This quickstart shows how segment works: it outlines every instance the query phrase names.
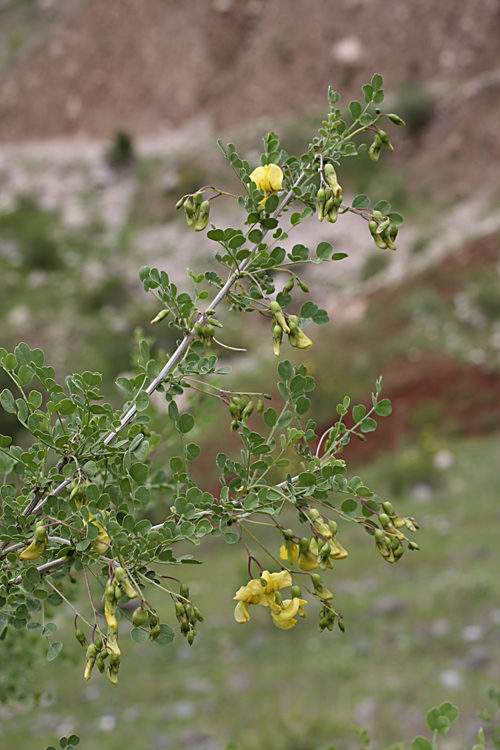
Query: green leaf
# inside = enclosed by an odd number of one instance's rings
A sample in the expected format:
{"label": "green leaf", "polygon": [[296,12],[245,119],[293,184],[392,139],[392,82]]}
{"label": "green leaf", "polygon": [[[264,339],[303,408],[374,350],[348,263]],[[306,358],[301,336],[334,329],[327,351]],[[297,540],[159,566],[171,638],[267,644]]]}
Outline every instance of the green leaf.
{"label": "green leaf", "polygon": [[132,628],[130,632],[130,636],[133,641],[137,643],[143,643],[148,640],[149,635],[147,631],[141,628]]}
{"label": "green leaf", "polygon": [[47,653],[47,661],[51,661],[57,658],[63,647],[63,643],[57,642],[50,645],[48,650]]}
{"label": "green leaf", "polygon": [[160,633],[155,640],[155,643],[162,646],[166,646],[171,644],[174,639],[175,635],[174,630],[170,626],[166,624],[162,624],[160,627]]}
{"label": "green leaf", "polygon": [[318,309],[311,317],[313,322],[318,325],[324,325],[328,324],[330,320],[327,311],[322,309]]}
{"label": "green leaf", "polygon": [[179,419],[178,428],[181,434],[186,434],[192,430],[195,422],[194,418],[191,414],[187,413],[183,413]]}
{"label": "green leaf", "polygon": [[334,249],[332,245],[328,242],[322,242],[317,245],[316,252],[317,257],[324,261],[328,259],[332,254]]}
{"label": "green leaf", "polygon": [[364,84],[362,88],[364,95],[365,101],[366,103],[370,103],[372,99],[373,95],[373,86],[369,84]]}
{"label": "green leaf", "polygon": [[370,200],[367,195],[363,194],[358,194],[354,199],[352,203],[352,207],[355,208],[365,208],[369,207],[370,203]]}
{"label": "green leaf", "polygon": [[252,511],[259,503],[258,497],[253,493],[249,493],[245,498],[243,505],[244,509],[248,511]]}
{"label": "green leaf", "polygon": [[373,100],[375,104],[380,104],[383,102],[384,98],[384,92],[383,90],[379,90],[376,94],[375,92],[374,98]]}
{"label": "green leaf", "polygon": [[249,232],[248,236],[248,240],[252,243],[256,244],[261,242],[263,236],[262,232],[258,229],[254,229]]}
{"label": "green leaf", "polygon": [[290,424],[292,420],[292,413],[288,411],[285,411],[279,416],[277,424],[278,429],[282,429]]}
{"label": "green leaf", "polygon": [[311,301],[306,301],[302,306],[300,312],[300,316],[304,318],[309,318],[313,316],[319,309],[317,305]]}
{"label": "green leaf", "polygon": [[59,606],[63,603],[63,599],[62,598],[57,592],[54,591],[48,595],[46,601],[49,605],[55,607]]}
{"label": "green leaf", "polygon": [[345,513],[352,513],[356,511],[358,505],[357,501],[352,498],[346,498],[348,499],[344,500],[341,506],[341,510]]}
{"label": "green leaf", "polygon": [[175,456],[170,459],[169,465],[171,470],[175,473],[178,473],[182,471],[184,464],[183,460],[179,457]]}
{"label": "green leaf", "polygon": [[298,480],[300,484],[305,487],[312,487],[317,484],[317,480],[315,475],[311,472],[303,472],[299,474]]}
{"label": "green leaf", "polygon": [[295,212],[291,215],[291,219],[290,219],[292,226],[296,226],[301,223],[302,218],[300,213],[296,212]]}
{"label": "green leaf", "polygon": [[384,200],[381,200],[376,203],[374,207],[374,210],[380,211],[384,215],[388,213],[391,209],[391,204]]}
{"label": "green leaf", "polygon": [[355,423],[357,423],[361,421],[365,415],[366,413],[366,408],[364,405],[360,404],[361,405],[354,406],[352,410],[352,416]]}
{"label": "green leaf", "polygon": [[332,257],[332,261],[336,261],[341,260],[349,256],[348,255],[347,253],[342,253],[338,252],[340,253],[334,253]]}
{"label": "green leaf", "polygon": [[375,405],[375,413],[380,416],[387,416],[392,413],[392,408],[391,403],[389,399],[383,399]]}
{"label": "green leaf", "polygon": [[179,417],[179,413],[177,405],[175,401],[171,401],[168,407],[168,411],[169,417],[174,424],[177,425]]}
{"label": "green leaf", "polygon": [[293,373],[293,369],[291,364],[288,360],[284,360],[278,364],[278,373],[281,379],[285,382],[289,381],[291,378]]}
{"label": "green leaf", "polygon": [[363,421],[360,426],[360,428],[362,433],[368,433],[376,430],[377,426],[377,424],[375,420],[369,417],[368,417],[363,420]]}
{"label": "green leaf", "polygon": [[411,746],[411,750],[433,750],[432,745],[429,740],[423,737],[419,736],[412,741]]}
{"label": "green leaf", "polygon": [[459,709],[455,706],[448,702],[443,702],[439,707],[439,711],[441,715],[446,717],[449,721],[450,725],[456,721],[459,717]]}
{"label": "green leaf", "polygon": [[136,407],[138,411],[143,411],[147,409],[149,405],[149,396],[146,391],[140,391],[136,397]]}
{"label": "green leaf", "polygon": [[14,354],[16,358],[19,365],[29,365],[31,362],[31,351],[29,346],[26,343],[22,342],[14,349]]}
{"label": "green leaf", "polygon": [[263,416],[263,420],[266,426],[270,429],[274,427],[277,421],[277,414],[275,410],[271,407],[264,412]]}
{"label": "green leaf", "polygon": [[194,443],[189,443],[186,447],[187,460],[191,462],[197,460],[201,452],[201,447]]}
{"label": "green leaf", "polygon": [[240,535],[236,533],[232,532],[227,532],[229,533],[224,534],[224,539],[227,544],[233,544],[239,541],[240,539]]}
{"label": "green leaf", "polygon": [[379,74],[374,74],[372,78],[371,85],[373,88],[374,92],[378,91],[382,86],[383,84],[383,77]]}
{"label": "green leaf", "polygon": [[78,735],[74,734],[72,734],[68,739],[68,743],[74,745],[72,746],[77,746],[80,742],[80,738]]}
{"label": "green leaf", "polygon": [[44,629],[44,627],[41,623],[35,622],[29,622],[27,625],[27,629],[31,632],[38,634],[42,633]]}
{"label": "green leaf", "polygon": [[354,100],[349,103],[349,110],[351,115],[354,120],[358,119],[360,116],[362,111],[362,107],[360,103],[358,101]]}
{"label": "green leaf", "polygon": [[8,413],[12,413],[12,414],[16,413],[16,405],[15,400],[13,395],[9,389],[5,388],[0,395],[0,402],[4,410]]}
{"label": "green leaf", "polygon": [[308,412],[311,406],[311,400],[305,396],[301,396],[295,404],[295,409],[298,415],[302,416]]}
{"label": "green leaf", "polygon": [[403,225],[404,221],[404,219],[402,215],[396,212],[392,212],[387,214],[387,216],[391,218],[394,223],[399,227]]}
{"label": "green leaf", "polygon": [[41,576],[36,566],[31,566],[26,570],[25,575],[26,579],[32,584],[36,585],[41,581]]}
{"label": "green leaf", "polygon": [[149,473],[149,469],[147,465],[141,462],[137,462],[132,465],[129,472],[133,480],[138,484],[143,484],[146,480]]}
{"label": "green leaf", "polygon": [[[304,261],[308,259],[310,252],[308,248],[302,244],[297,244],[293,246],[291,252],[291,256],[293,260],[298,261]],[[300,217],[297,213],[296,215]]]}

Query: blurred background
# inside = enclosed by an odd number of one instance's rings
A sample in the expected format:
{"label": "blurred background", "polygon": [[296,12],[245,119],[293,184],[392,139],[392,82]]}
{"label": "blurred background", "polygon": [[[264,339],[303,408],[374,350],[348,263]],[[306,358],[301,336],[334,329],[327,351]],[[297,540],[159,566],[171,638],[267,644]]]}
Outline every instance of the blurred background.
{"label": "blurred background", "polygon": [[[325,428],[335,417],[335,406],[346,394],[367,405],[376,378],[383,375],[383,396],[391,398],[394,410],[367,443],[350,444],[345,453],[352,474],[359,472],[379,496],[420,521],[420,552],[406,555],[395,570],[384,563],[354,528],[341,537],[351,556],[331,573],[336,608],[344,615],[347,633],[319,634],[313,616],[288,633],[277,632],[264,616],[240,628],[232,620],[233,593],[246,579],[246,560],[233,549],[207,544],[205,565],[192,574],[191,589],[207,619],[192,649],[178,639],[167,649],[129,644],[118,690],[102,679],[84,683],[80,646],[69,642],[56,663],[46,664],[44,653],[26,660],[20,641],[3,642],[5,665],[0,681],[0,746],[39,749],[64,734],[81,733],[84,747],[111,750],[138,747],[216,750],[233,741],[239,750],[323,750],[361,747],[352,725],[368,729],[377,748],[425,732],[424,711],[447,699],[461,707],[460,729],[442,744],[449,750],[473,743],[480,721],[476,711],[496,708],[486,693],[500,687],[500,604],[498,587],[500,360],[500,0],[481,0],[237,0],[0,0],[0,345],[10,349],[21,340],[43,349],[60,380],[73,371],[102,371],[107,399],[120,405],[114,379],[129,370],[138,338],[147,334],[158,304],[144,293],[137,273],[141,264],[165,269],[179,287],[190,287],[185,267],[200,273],[214,253],[209,240],[189,233],[174,207],[178,197],[207,183],[237,190],[215,141],[231,140],[250,163],[258,164],[262,136],[271,128],[281,134],[283,148],[300,156],[325,114],[328,84],[341,93],[344,108],[376,71],[384,77],[385,110],[399,113],[408,126],[389,130],[395,149],[374,166],[366,155],[340,166],[337,174],[347,196],[365,193],[405,215],[396,253],[377,251],[363,223],[347,216],[333,226],[307,221],[293,239],[311,247],[325,239],[350,258],[305,276],[331,317],[330,326],[308,330],[315,343],[304,360],[317,381],[312,416]],[[275,392],[276,366],[267,327],[255,320],[242,334],[228,319],[224,342],[258,352],[259,362],[216,352],[233,367],[232,385]],[[228,416],[209,403],[196,440],[205,448],[197,475],[216,483],[215,454],[231,450]],[[216,201],[211,219],[223,227],[235,221],[232,204]],[[153,330],[158,356],[175,344],[170,329]],[[14,434],[17,427],[1,414],[1,432]],[[56,611],[53,619],[64,628],[63,613]],[[165,601],[164,619],[174,619]]]}

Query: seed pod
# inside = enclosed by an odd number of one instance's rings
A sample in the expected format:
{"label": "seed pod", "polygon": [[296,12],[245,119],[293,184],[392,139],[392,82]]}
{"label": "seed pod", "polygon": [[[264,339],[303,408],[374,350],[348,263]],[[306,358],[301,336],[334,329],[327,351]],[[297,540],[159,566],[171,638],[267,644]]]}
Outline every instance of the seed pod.
{"label": "seed pod", "polygon": [[138,593],[133,587],[130,582],[126,571],[124,568],[119,566],[120,567],[115,568],[115,575],[120,584],[123,591],[129,599],[132,599],[138,597]]}
{"label": "seed pod", "polygon": [[199,232],[204,230],[208,224],[209,219],[210,205],[210,201],[203,201],[200,206],[199,217],[196,224],[194,228],[195,232]]}
{"label": "seed pod", "polygon": [[140,607],[133,611],[132,618],[132,622],[135,627],[139,627],[147,622],[149,615],[148,610]]}
{"label": "seed pod", "polygon": [[289,280],[285,285],[282,290],[283,295],[284,294],[288,294],[293,288],[294,284],[294,278],[292,275]]}
{"label": "seed pod", "polygon": [[309,291],[309,289],[305,283],[301,281],[299,281],[297,282],[299,287],[303,292],[308,293]]}

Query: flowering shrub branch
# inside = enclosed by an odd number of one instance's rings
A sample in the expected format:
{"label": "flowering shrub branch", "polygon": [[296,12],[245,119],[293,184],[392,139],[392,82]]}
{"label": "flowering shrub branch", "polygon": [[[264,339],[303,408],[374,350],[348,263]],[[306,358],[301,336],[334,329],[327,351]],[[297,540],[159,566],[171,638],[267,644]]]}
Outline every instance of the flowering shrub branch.
{"label": "flowering shrub branch", "polygon": [[[345,158],[363,155],[367,145],[355,145],[354,137],[362,133],[375,133],[369,156],[377,162],[383,147],[393,150],[387,134],[377,125],[383,116],[397,125],[404,124],[396,114],[381,114],[382,78],[377,75],[363,89],[365,103],[351,102],[349,127],[338,107],[339,95],[329,90],[329,115],[301,158],[283,152],[274,131],[265,136],[261,165],[252,169],[231,143],[218,145],[242,185],[243,195],[236,198],[245,220],[242,228],[219,229],[209,221],[214,200],[235,196],[211,185],[178,200],[189,227],[215,243],[215,259],[225,282],[214,269],[190,275],[195,292],[180,292],[165,270],[143,266],[138,273],[146,291],[152,293],[162,307],[151,322],[178,330],[178,346],[162,367],[151,354],[147,340],[139,341],[136,373],[116,380],[126,399],[119,411],[105,403],[99,389],[101,375],[90,372],[70,375],[60,385],[52,367],[45,365],[43,352],[21,342],[12,353],[0,348],[0,365],[14,385],[0,394],[2,409],[15,415],[32,441],[29,448],[13,445],[9,436],[0,436],[0,467],[2,471],[0,532],[2,572],[0,579],[0,629],[27,630],[53,639],[57,627],[50,619],[51,609],[66,601],[75,613],[75,637],[85,650],[83,674],[88,681],[95,667],[117,685],[121,658],[120,619],[130,619],[132,641],[169,645],[176,634],[170,623],[161,623],[152,599],[157,595],[171,598],[173,620],[191,645],[204,618],[181,579],[158,571],[177,571],[194,559],[176,551],[185,539],[197,546],[205,536],[221,537],[247,555],[250,580],[236,592],[235,621],[244,624],[250,620],[250,605],[268,606],[274,626],[288,631],[317,603],[320,631],[345,625],[330,603],[333,597],[322,576],[349,554],[338,538],[339,522],[352,522],[366,530],[376,551],[389,563],[396,563],[407,549],[419,549],[407,535],[418,528],[413,518],[400,516],[390,503],[381,501],[359,477],[347,478],[347,466],[341,454],[353,435],[363,440],[391,410],[389,399],[381,398],[381,378],[376,383],[370,411],[346,398],[337,407],[337,420],[318,437],[314,420],[307,418],[315,385],[304,364],[278,363],[280,406],[267,406],[268,393],[223,390],[209,381],[211,376],[223,377],[230,368],[218,367],[216,332],[224,327],[214,314],[223,302],[233,316],[256,312],[269,319],[269,347],[279,359],[287,345],[300,350],[311,348],[315,336],[304,331],[310,324],[327,325],[329,315],[309,298],[299,309],[293,291],[310,292],[299,273],[308,264],[330,264],[347,257],[323,241],[313,251],[299,243],[288,252],[282,246],[296,227],[306,220],[334,223],[348,211],[365,220],[376,247],[393,250],[402,217],[384,200],[371,207],[367,195],[358,196],[347,206],[337,174]],[[177,400],[186,390],[218,399],[229,412],[229,428],[241,441],[240,458],[216,455],[221,490],[215,497],[192,479],[189,465],[200,456],[200,446],[186,440],[196,421],[192,413],[180,411]],[[149,399],[156,390],[164,394],[169,417],[164,436],[156,431],[155,409]],[[173,435],[179,436],[183,450],[171,453],[167,466],[158,464],[158,445]],[[152,525],[146,516],[160,494],[169,499],[170,509],[161,523]],[[276,545],[269,550],[249,526],[257,522],[276,529]],[[89,604],[72,601],[70,582],[81,574],[86,582]],[[286,506],[305,531],[288,528],[281,519]],[[47,659],[55,659],[63,644],[50,639]],[[90,573],[100,585],[101,599],[94,599],[89,584]],[[294,477],[287,470],[293,458],[300,469]],[[284,271],[289,279],[280,290],[276,286]],[[211,286],[218,290],[209,304]],[[350,412],[353,427],[343,421]],[[252,562],[260,577],[252,578]],[[133,601],[133,613],[123,605]]]}

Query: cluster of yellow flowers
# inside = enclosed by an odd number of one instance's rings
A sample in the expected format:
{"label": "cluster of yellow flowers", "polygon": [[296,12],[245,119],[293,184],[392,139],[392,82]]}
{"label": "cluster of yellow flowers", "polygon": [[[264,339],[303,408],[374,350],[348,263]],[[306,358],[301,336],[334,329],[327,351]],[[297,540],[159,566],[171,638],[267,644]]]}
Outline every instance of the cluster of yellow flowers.
{"label": "cluster of yellow flowers", "polygon": [[274,625],[283,630],[288,630],[294,627],[297,622],[294,616],[307,617],[303,607],[307,602],[300,597],[300,588],[292,585],[292,598],[283,600],[280,590],[293,584],[289,571],[283,570],[278,573],[269,573],[266,569],[260,579],[253,579],[245,586],[240,587],[234,598],[238,601],[234,615],[237,622],[243,624],[250,620],[249,608],[251,604],[269,607]]}
{"label": "cluster of yellow flowers", "polygon": [[280,549],[280,559],[288,561],[293,565],[298,560],[298,565],[301,570],[309,572],[320,567],[323,571],[327,568],[333,568],[333,559],[345,559],[349,554],[342,546],[336,537],[337,529],[336,522],[329,520],[325,523],[316,509],[310,509],[310,517],[318,536],[313,535],[311,539],[301,538],[297,546],[291,539],[292,533],[284,532],[285,541]]}

